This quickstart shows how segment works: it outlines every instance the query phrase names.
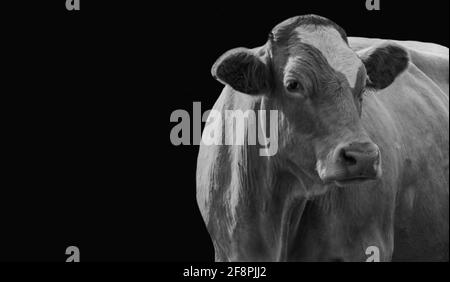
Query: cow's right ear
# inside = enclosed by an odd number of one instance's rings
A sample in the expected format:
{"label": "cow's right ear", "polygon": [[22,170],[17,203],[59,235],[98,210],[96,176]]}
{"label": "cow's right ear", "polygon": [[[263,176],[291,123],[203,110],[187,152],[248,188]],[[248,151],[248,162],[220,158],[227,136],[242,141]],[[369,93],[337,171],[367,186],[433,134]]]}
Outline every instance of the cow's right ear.
{"label": "cow's right ear", "polygon": [[261,94],[269,90],[270,85],[270,81],[269,69],[263,59],[249,49],[243,48],[237,48],[229,51],[222,55],[215,63],[212,68],[212,74],[214,78],[240,92],[252,95],[256,95]]}

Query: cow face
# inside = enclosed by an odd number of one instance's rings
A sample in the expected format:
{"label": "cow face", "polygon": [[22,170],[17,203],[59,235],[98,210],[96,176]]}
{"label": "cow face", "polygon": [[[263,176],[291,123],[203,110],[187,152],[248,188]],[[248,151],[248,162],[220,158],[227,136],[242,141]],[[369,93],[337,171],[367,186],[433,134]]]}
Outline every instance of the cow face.
{"label": "cow face", "polygon": [[340,186],[376,178],[381,176],[380,150],[370,139],[361,124],[361,115],[363,104],[363,96],[366,89],[379,90],[389,86],[401,72],[405,70],[408,64],[408,53],[399,46],[388,44],[373,49],[363,57],[359,57],[348,45],[345,33],[341,28],[329,20],[316,16],[302,16],[287,20],[273,29],[265,46],[254,50],[243,48],[234,49],[224,54],[214,65],[212,71],[214,77],[238,91],[250,95],[260,95],[269,109],[277,109],[281,115],[279,122],[279,155],[296,170],[303,171],[308,175],[318,176],[321,182],[328,183],[333,182]]}

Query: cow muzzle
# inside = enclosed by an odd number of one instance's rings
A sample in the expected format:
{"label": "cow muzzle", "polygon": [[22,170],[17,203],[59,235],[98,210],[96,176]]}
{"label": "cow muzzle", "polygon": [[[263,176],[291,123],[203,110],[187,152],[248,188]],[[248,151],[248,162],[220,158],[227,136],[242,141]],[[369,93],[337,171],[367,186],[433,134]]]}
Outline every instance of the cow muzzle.
{"label": "cow muzzle", "polygon": [[317,163],[317,170],[321,179],[324,183],[334,183],[339,186],[346,186],[352,184],[357,184],[365,181],[379,178],[382,174],[381,165],[381,160],[380,151],[377,145],[371,142],[353,142],[351,143],[343,144],[339,146],[330,153],[325,160],[319,160]]}

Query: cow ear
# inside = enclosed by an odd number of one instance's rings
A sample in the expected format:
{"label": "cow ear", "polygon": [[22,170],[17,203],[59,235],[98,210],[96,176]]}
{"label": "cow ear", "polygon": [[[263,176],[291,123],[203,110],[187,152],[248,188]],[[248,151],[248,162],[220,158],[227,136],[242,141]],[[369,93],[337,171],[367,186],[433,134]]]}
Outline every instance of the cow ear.
{"label": "cow ear", "polygon": [[372,88],[379,90],[383,89],[391,85],[396,78],[398,76],[407,69],[410,59],[407,51],[402,47],[397,44],[391,42],[387,42],[376,47],[364,50],[360,56],[367,70],[368,78],[366,86]]}
{"label": "cow ear", "polygon": [[270,81],[269,69],[263,58],[246,48],[236,48],[227,52],[220,57],[212,67],[212,74],[214,78],[240,92],[252,95],[256,95],[261,94],[269,90]]}

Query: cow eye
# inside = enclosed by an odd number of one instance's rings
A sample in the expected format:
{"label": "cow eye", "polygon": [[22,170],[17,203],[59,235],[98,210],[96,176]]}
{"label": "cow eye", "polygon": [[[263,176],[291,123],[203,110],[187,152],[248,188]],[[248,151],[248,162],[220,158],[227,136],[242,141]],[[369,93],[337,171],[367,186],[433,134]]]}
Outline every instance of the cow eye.
{"label": "cow eye", "polygon": [[299,81],[295,80],[291,80],[286,83],[286,87],[287,91],[291,92],[298,91],[301,87],[301,85]]}

